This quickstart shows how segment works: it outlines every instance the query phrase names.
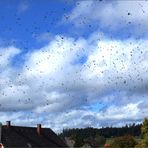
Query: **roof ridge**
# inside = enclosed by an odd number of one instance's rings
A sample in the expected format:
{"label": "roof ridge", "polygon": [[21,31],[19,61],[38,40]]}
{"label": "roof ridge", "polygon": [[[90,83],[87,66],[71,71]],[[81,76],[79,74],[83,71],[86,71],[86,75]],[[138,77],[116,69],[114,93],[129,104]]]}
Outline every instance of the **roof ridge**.
{"label": "roof ridge", "polygon": [[[29,126],[23,126],[11,125],[11,127],[26,128],[32,128],[36,129],[38,127],[32,126],[33,127]],[[50,129],[51,131],[51,128],[46,127],[42,127],[42,129]],[[7,127],[7,125],[2,125],[2,127]]]}

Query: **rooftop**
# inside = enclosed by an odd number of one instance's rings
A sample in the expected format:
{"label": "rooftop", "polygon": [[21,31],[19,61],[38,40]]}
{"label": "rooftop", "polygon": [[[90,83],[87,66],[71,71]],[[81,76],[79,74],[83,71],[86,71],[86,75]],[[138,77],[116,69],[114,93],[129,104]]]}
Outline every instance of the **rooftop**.
{"label": "rooftop", "polygon": [[9,148],[19,147],[24,148],[30,147],[28,148],[35,147],[45,147],[43,148],[50,147],[67,147],[67,146],[63,140],[59,137],[49,128],[42,128],[40,124],[37,125],[37,127],[31,127],[13,126],[8,124],[3,126],[2,125],[1,136],[1,143],[2,143],[4,147]]}

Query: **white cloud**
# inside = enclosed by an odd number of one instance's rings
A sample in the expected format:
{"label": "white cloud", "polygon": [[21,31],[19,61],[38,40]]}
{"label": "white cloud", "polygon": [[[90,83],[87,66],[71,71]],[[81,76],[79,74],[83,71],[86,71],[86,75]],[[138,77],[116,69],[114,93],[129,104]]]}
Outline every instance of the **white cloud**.
{"label": "white cloud", "polygon": [[[129,104],[125,106],[119,107],[113,106],[109,107],[106,111],[96,112],[85,110],[73,110],[69,112],[65,113],[62,113],[52,120],[53,121],[47,120],[46,123],[47,127],[48,125],[50,126],[54,125],[54,130],[58,132],[61,131],[61,127],[62,125],[62,129],[67,128],[76,128],[87,127],[91,126],[96,127],[108,126],[113,125],[113,126],[117,125],[122,125],[131,123],[137,121],[137,115],[141,115],[138,107],[138,103],[136,104]],[[144,118],[143,114],[140,118]]]}
{"label": "white cloud", "polygon": [[[95,33],[87,39],[81,38],[75,40],[75,39],[63,36],[55,36],[55,38],[44,47],[29,53],[25,57],[25,61],[19,69],[12,66],[12,62],[16,55],[20,53],[19,49],[12,47],[8,47],[9,50],[1,49],[2,56],[1,63],[4,67],[0,67],[1,72],[0,79],[1,84],[0,87],[0,110],[3,114],[5,110],[5,115],[2,120],[9,118],[9,113],[15,111],[18,113],[16,118],[11,118],[15,123],[31,125],[27,122],[27,120],[34,124],[39,121],[45,125],[49,125],[58,132],[61,128],[72,127],[98,126],[107,125],[108,122],[115,125],[121,123],[136,121],[140,121],[148,112],[144,104],[147,100],[148,78],[147,74],[148,70],[147,49],[148,43],[147,39],[143,40],[138,40],[131,39],[122,41],[120,40],[111,40],[104,37],[100,40],[97,40]],[[84,109],[95,103],[103,103],[107,106],[104,109],[95,111],[90,109]],[[84,63],[78,62],[84,54],[87,58]],[[31,112],[26,116],[25,112]],[[7,63],[7,68],[4,64]],[[40,116],[39,120],[36,117]]]}
{"label": "white cloud", "polygon": [[138,114],[141,118],[140,119],[145,118],[144,114],[141,114],[140,110],[138,107],[138,103],[136,104],[129,104],[125,106],[119,107],[121,108],[114,106],[109,107],[106,111],[96,112],[85,110],[78,110],[74,109],[70,111],[57,114],[58,113],[47,114],[33,113],[27,112],[25,113],[21,112],[17,112],[11,113],[1,112],[1,121],[4,125],[8,119],[11,120],[13,125],[21,125],[36,126],[37,123],[42,123],[44,128],[45,127],[49,127],[53,129],[53,130],[57,132],[61,132],[62,129],[69,128],[78,128],[91,126],[96,127],[109,126],[111,125],[116,126],[120,125],[119,126],[130,123],[139,121]]}
{"label": "white cloud", "polygon": [[147,21],[148,13],[148,2],[146,1],[113,1],[109,2],[105,1],[82,1],[68,14],[65,15],[66,17],[63,17],[63,22],[67,22],[67,15],[69,17],[68,22],[72,22],[78,27],[90,24],[95,24],[96,22],[99,26],[99,28],[105,28],[109,30],[116,31],[121,31],[121,29],[129,29],[128,27],[130,27],[129,33],[130,32],[131,32],[137,35],[144,34],[145,34],[145,30],[147,33],[148,19]]}
{"label": "white cloud", "polygon": [[9,47],[7,48],[0,48],[0,68],[8,66],[12,59],[12,57],[13,57],[21,52],[20,51],[20,50],[14,47]]}

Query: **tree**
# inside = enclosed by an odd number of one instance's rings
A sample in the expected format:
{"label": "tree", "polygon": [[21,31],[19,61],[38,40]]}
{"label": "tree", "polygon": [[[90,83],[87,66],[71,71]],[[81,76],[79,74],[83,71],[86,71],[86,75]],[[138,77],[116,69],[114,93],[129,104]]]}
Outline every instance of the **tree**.
{"label": "tree", "polygon": [[148,119],[146,118],[145,117],[143,124],[142,125],[141,132],[142,130],[142,135],[143,137],[147,137],[148,135]]}
{"label": "tree", "polygon": [[145,118],[143,123],[142,126],[141,130],[142,134],[142,139],[140,143],[135,147],[138,148],[148,148],[148,119],[146,118]]}
{"label": "tree", "polygon": [[121,127],[108,127],[100,128],[100,129],[89,127],[85,128],[81,129],[83,128],[77,129],[79,128],[69,129],[64,129],[62,133],[59,135],[63,135],[65,137],[71,137],[72,135],[76,135],[83,136],[83,140],[84,139],[91,137],[95,138],[97,134],[98,135],[102,136],[106,138],[107,138],[123,136],[125,135],[140,136],[141,132],[141,124],[136,124],[138,125],[132,124],[134,125],[128,125]]}
{"label": "tree", "polygon": [[134,148],[137,143],[133,137],[129,135],[130,136],[124,136],[115,138],[113,142],[111,144],[111,148]]}

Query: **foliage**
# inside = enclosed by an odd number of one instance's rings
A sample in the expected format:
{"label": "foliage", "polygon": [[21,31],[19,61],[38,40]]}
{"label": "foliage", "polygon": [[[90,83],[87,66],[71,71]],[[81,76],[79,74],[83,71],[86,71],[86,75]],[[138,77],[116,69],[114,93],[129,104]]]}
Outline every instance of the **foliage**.
{"label": "foliage", "polygon": [[85,143],[84,144],[84,139],[82,137],[78,136],[75,137],[75,142],[74,147],[82,147]]}
{"label": "foliage", "polygon": [[[132,125],[128,125],[121,127],[109,127],[101,128],[99,129],[90,127],[86,128],[82,128],[64,129],[62,133],[60,135],[64,136],[65,137],[69,137],[75,141],[75,147],[80,147],[87,143],[86,142],[85,140],[92,139],[91,141],[99,146],[106,142],[103,141],[106,141],[106,138],[109,139],[107,138],[111,139],[111,137],[114,141],[114,137],[122,137],[126,135],[130,135],[138,137],[141,135],[141,124],[137,125],[133,124]],[[136,142],[133,140],[134,142],[132,143]],[[130,139],[132,140],[132,138]]]}
{"label": "foliage", "polygon": [[103,136],[96,135],[95,140],[98,146],[100,146],[105,144],[106,140]]}
{"label": "foliage", "polygon": [[133,124],[132,125],[128,125],[121,127],[109,127],[101,128],[99,129],[90,127],[81,129],[76,128],[70,129],[64,129],[62,133],[60,134],[63,135],[65,137],[73,137],[71,136],[76,135],[83,136],[85,138],[91,137],[95,138],[96,135],[99,135],[104,137],[107,138],[117,137],[126,135],[139,136],[140,136],[141,132],[141,124],[137,125]]}
{"label": "foliage", "polygon": [[137,143],[133,137],[129,135],[130,136],[124,136],[115,138],[112,144],[111,143],[111,148],[134,148]]}
{"label": "foliage", "polygon": [[145,118],[143,123],[142,126],[141,130],[142,134],[142,139],[140,143],[135,147],[138,148],[148,148],[148,119]]}
{"label": "foliage", "polygon": [[141,131],[142,129],[142,135],[143,137],[147,137],[148,135],[148,119],[146,118],[145,118],[143,123],[142,126]]}
{"label": "foliage", "polygon": [[93,146],[92,145],[95,147],[101,146],[105,144],[106,140],[103,136],[95,135],[92,136],[91,133],[87,134],[89,133],[84,133],[79,131],[78,133],[72,136],[72,137],[75,142],[74,147],[81,147],[85,145],[86,144]]}

